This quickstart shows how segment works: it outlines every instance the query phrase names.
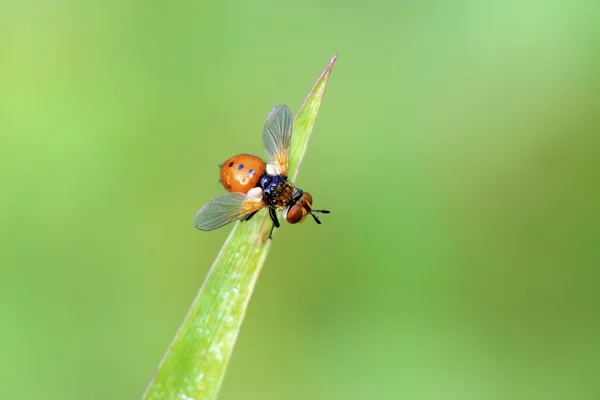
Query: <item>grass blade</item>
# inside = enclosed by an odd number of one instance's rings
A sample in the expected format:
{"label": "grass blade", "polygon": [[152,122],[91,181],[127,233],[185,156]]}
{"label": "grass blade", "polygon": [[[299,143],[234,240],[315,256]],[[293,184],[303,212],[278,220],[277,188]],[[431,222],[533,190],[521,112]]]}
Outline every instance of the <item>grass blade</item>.
{"label": "grass blade", "polygon": [[[258,276],[268,253],[272,241],[267,239],[272,224],[267,212],[262,211],[248,222],[236,223],[212,266],[208,275],[174,339],[146,390],[142,399],[170,399],[187,400],[216,399]],[[295,118],[290,155],[290,179],[295,180],[311,134],[336,57],[334,55],[306,98]]]}

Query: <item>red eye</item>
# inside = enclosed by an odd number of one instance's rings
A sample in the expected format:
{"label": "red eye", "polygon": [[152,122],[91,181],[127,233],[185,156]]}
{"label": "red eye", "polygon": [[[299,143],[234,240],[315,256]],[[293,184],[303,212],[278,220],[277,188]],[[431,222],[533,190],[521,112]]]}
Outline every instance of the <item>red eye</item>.
{"label": "red eye", "polygon": [[286,215],[286,219],[289,223],[294,224],[299,222],[303,219],[304,215],[304,211],[301,207],[297,205],[293,205],[293,206],[289,208]]}
{"label": "red eye", "polygon": [[303,195],[302,200],[304,204],[304,206],[308,208],[308,209],[312,208],[312,205],[313,201],[312,197],[309,192],[304,192]]}

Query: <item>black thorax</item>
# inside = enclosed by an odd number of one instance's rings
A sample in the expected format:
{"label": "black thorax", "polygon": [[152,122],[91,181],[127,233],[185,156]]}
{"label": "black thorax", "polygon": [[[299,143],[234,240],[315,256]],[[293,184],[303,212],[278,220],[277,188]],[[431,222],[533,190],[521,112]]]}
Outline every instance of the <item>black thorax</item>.
{"label": "black thorax", "polygon": [[274,175],[264,174],[259,181],[259,187],[261,187],[263,191],[263,197],[264,201],[267,206],[279,209],[284,209],[291,204],[298,200],[302,196],[302,191],[296,188],[288,181],[287,176]]}

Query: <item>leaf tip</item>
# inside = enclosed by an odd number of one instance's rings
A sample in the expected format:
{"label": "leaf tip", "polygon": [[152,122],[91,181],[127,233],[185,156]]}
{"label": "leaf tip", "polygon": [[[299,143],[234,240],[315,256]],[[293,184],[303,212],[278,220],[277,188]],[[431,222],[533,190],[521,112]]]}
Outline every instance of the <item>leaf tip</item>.
{"label": "leaf tip", "polygon": [[333,67],[336,60],[337,60],[338,56],[337,54],[334,54],[330,60],[326,68],[326,71],[330,72]]}

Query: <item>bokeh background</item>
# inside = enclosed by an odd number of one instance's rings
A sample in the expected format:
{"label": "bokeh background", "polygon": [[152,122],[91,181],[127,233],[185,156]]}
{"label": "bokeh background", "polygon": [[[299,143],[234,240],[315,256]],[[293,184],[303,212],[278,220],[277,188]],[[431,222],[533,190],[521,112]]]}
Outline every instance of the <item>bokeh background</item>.
{"label": "bokeh background", "polygon": [[600,208],[598,204],[600,175],[600,7],[593,1],[413,2],[391,1],[217,2],[179,1],[154,4],[137,0],[102,2],[16,2],[0,2],[0,380],[0,399],[138,399],[182,320],[230,228],[207,233],[193,229],[193,215],[210,198],[221,193],[216,165],[236,152],[262,154],[261,127],[273,103],[286,103],[295,111],[334,52],[339,54],[297,185],[313,193],[316,206],[333,210],[320,225],[283,226],[263,269],[222,390],[222,399],[600,399]]}

